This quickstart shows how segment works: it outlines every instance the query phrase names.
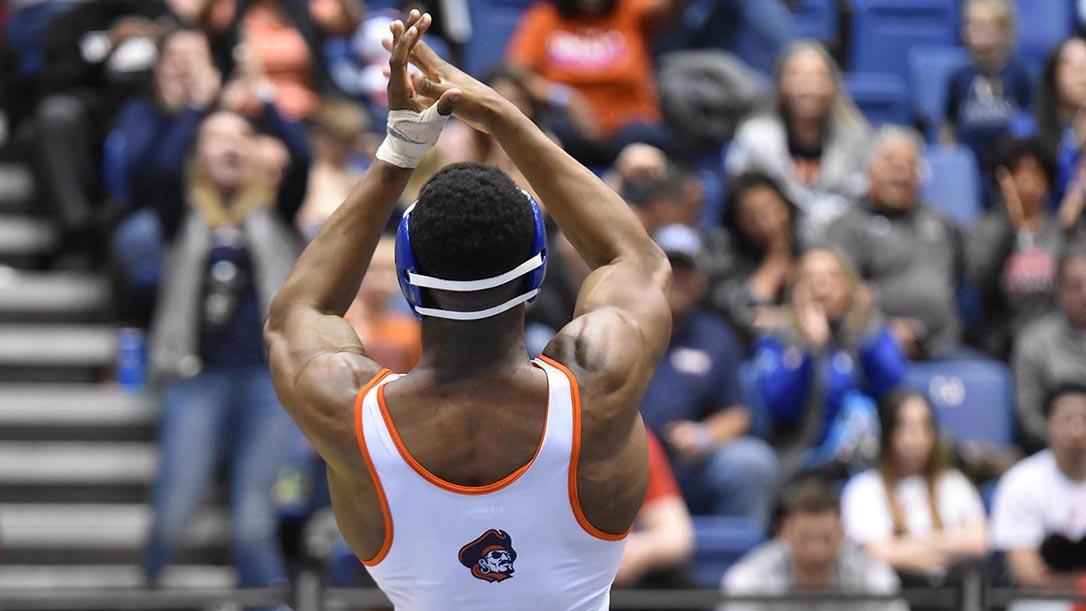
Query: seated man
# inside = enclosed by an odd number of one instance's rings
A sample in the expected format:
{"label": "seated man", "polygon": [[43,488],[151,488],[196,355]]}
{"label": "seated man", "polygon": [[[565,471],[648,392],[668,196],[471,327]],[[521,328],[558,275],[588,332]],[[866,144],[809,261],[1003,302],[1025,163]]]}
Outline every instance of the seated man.
{"label": "seated man", "polygon": [[862,276],[878,293],[880,307],[888,317],[903,351],[911,358],[929,358],[954,348],[959,344],[960,329],[956,301],[962,256],[958,232],[946,218],[919,200],[919,169],[922,140],[913,130],[887,125],[879,131],[868,168],[869,190],[865,198],[831,225],[826,236],[829,243],[846,254]]}
{"label": "seated man", "polygon": [[[1080,381],[1074,384],[1062,386],[1052,392],[1046,404],[1048,448],[1024,460],[1007,472],[1001,480],[994,498],[992,517],[992,541],[995,548],[1005,553],[1006,563],[1019,587],[1086,591],[1086,386]],[[1072,607],[1066,602],[1023,601],[1011,607],[1012,611],[1066,611]]]}
{"label": "seated man", "polygon": [[700,236],[694,229],[680,225],[671,225],[657,232],[654,238],[669,257],[674,277],[670,300],[674,325],[670,344],[639,407],[646,425],[664,442],[672,458],[677,478],[684,496],[694,512],[748,517],[763,525],[767,524],[776,485],[777,459],[773,450],[765,441],[745,436],[751,424],[751,412],[744,402],[738,374],[743,352],[734,333],[723,320],[700,307],[707,283],[704,267],[706,252]]}
{"label": "seated man", "polygon": [[1077,245],[1062,255],[1057,272],[1057,291],[1059,310],[1025,328],[1018,337],[1012,362],[1016,385],[1016,405],[1021,443],[1030,451],[1044,448],[1046,422],[1043,412],[1043,404],[1046,397],[1063,383],[1086,380],[1086,344],[1080,340],[1086,329],[1086,248]]}
{"label": "seated man", "polygon": [[[892,594],[899,589],[899,579],[889,566],[873,559],[860,549],[845,543],[837,500],[831,491],[821,483],[809,481],[799,485],[787,501],[781,529],[777,538],[750,552],[725,574],[722,585],[725,594],[735,596],[780,595],[792,592],[810,592],[830,590],[877,595]],[[848,611],[904,611],[908,609],[904,602],[894,600],[885,602],[865,601],[850,603],[828,600],[816,603],[808,601],[790,603],[726,603],[720,611]]]}

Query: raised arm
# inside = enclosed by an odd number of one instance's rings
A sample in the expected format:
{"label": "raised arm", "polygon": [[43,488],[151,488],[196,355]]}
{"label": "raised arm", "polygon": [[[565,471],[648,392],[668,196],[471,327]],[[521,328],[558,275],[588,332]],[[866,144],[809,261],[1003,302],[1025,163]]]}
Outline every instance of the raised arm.
{"label": "raised arm", "polygon": [[415,87],[432,98],[455,88],[463,93],[454,113],[458,118],[495,137],[524,175],[562,231],[592,270],[578,295],[575,320],[565,327],[544,352],[589,377],[581,379],[583,385],[592,377],[603,376],[611,380],[609,396],[617,404],[624,404],[631,414],[636,414],[636,404],[670,338],[670,311],[667,300],[671,277],[669,264],[625,202],[590,171],[569,156],[501,95],[441,59],[423,43],[417,44],[411,58],[424,74],[415,78]]}
{"label": "raised arm", "polygon": [[[277,393],[285,407],[334,472],[352,468],[358,460],[350,409],[359,390],[380,371],[380,366],[365,356],[364,348],[355,331],[341,318],[355,297],[387,221],[413,170],[377,159],[302,254],[288,280],[273,301],[264,332]],[[430,24],[430,18],[413,11],[407,27],[398,21],[393,24],[394,43],[389,90],[390,109],[420,111],[432,102],[414,94],[405,66],[408,50]],[[450,113],[455,91],[438,102],[438,111],[445,115]]]}

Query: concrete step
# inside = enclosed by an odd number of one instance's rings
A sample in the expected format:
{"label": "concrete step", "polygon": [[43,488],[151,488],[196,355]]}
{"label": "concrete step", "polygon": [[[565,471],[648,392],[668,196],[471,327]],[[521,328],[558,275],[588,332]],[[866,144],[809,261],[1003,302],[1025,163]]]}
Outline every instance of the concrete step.
{"label": "concrete step", "polygon": [[54,225],[46,219],[22,215],[0,215],[0,258],[22,258],[43,256],[53,253],[59,245],[59,234]]}
{"label": "concrete step", "polygon": [[153,424],[155,417],[155,402],[149,395],[131,393],[114,384],[0,384],[0,427],[118,427],[122,426],[141,427]]}
{"label": "concrete step", "polygon": [[[144,546],[151,523],[152,513],[149,506],[141,504],[90,504],[68,505],[15,503],[0,505],[0,526],[5,554],[15,556],[19,550],[42,551],[54,550],[59,551],[77,550],[99,554],[110,551],[138,552]],[[201,507],[191,521],[182,540],[186,548],[221,547],[227,539],[227,522],[224,512],[219,508]]]}
{"label": "concrete step", "polygon": [[124,443],[1,441],[0,446],[0,485],[35,485],[39,486],[92,485],[104,486],[119,485],[145,485],[151,482],[155,474],[157,465],[157,448],[151,443]]}
{"label": "concrete step", "polygon": [[31,366],[35,365],[52,366],[104,366],[112,363],[115,357],[117,330],[110,325],[68,325],[2,324],[0,328],[0,366]]}
{"label": "concrete step", "polygon": [[[0,591],[16,589],[73,589],[77,588],[104,589],[138,588],[145,586],[142,568],[138,565],[124,564],[108,564],[98,566],[76,565],[0,565]],[[161,586],[165,588],[191,589],[232,587],[236,582],[236,573],[231,567],[212,565],[174,565],[166,568],[161,577]]]}
{"label": "concrete step", "polygon": [[0,320],[12,322],[19,321],[81,321],[102,318],[109,308],[109,286],[105,277],[93,275],[61,272],[39,273],[20,271],[10,267],[0,267]]}

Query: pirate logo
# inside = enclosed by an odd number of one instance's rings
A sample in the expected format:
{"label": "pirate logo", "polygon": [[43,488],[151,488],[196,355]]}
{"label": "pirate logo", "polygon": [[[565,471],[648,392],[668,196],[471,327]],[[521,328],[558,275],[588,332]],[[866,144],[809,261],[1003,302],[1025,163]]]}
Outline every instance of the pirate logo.
{"label": "pirate logo", "polygon": [[510,535],[502,530],[489,529],[479,537],[461,548],[459,552],[459,560],[463,565],[471,570],[471,574],[478,579],[490,582],[500,582],[512,577],[514,570],[513,564],[517,556],[517,552],[512,548]]}

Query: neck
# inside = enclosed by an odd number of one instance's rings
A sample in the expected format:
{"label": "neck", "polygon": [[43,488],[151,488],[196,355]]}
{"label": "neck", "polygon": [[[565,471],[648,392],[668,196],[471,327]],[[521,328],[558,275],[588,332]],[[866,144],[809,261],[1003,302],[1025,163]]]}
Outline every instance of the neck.
{"label": "neck", "polygon": [[462,380],[474,377],[491,377],[502,372],[527,364],[527,351],[524,340],[524,308],[521,306],[495,317],[478,321],[454,321],[435,318],[425,318],[422,325],[422,341],[423,351],[418,367],[433,371],[441,379]]}
{"label": "neck", "polygon": [[1061,472],[1069,479],[1075,482],[1086,482],[1086,454],[1080,453],[1072,455],[1054,453],[1055,460]]}
{"label": "neck", "polygon": [[803,146],[816,147],[822,142],[824,127],[823,121],[816,119],[793,119],[791,126],[794,140]]}
{"label": "neck", "polygon": [[809,590],[829,589],[833,586],[834,569],[832,564],[824,566],[804,567],[797,563],[795,567],[795,585],[798,589]]}

